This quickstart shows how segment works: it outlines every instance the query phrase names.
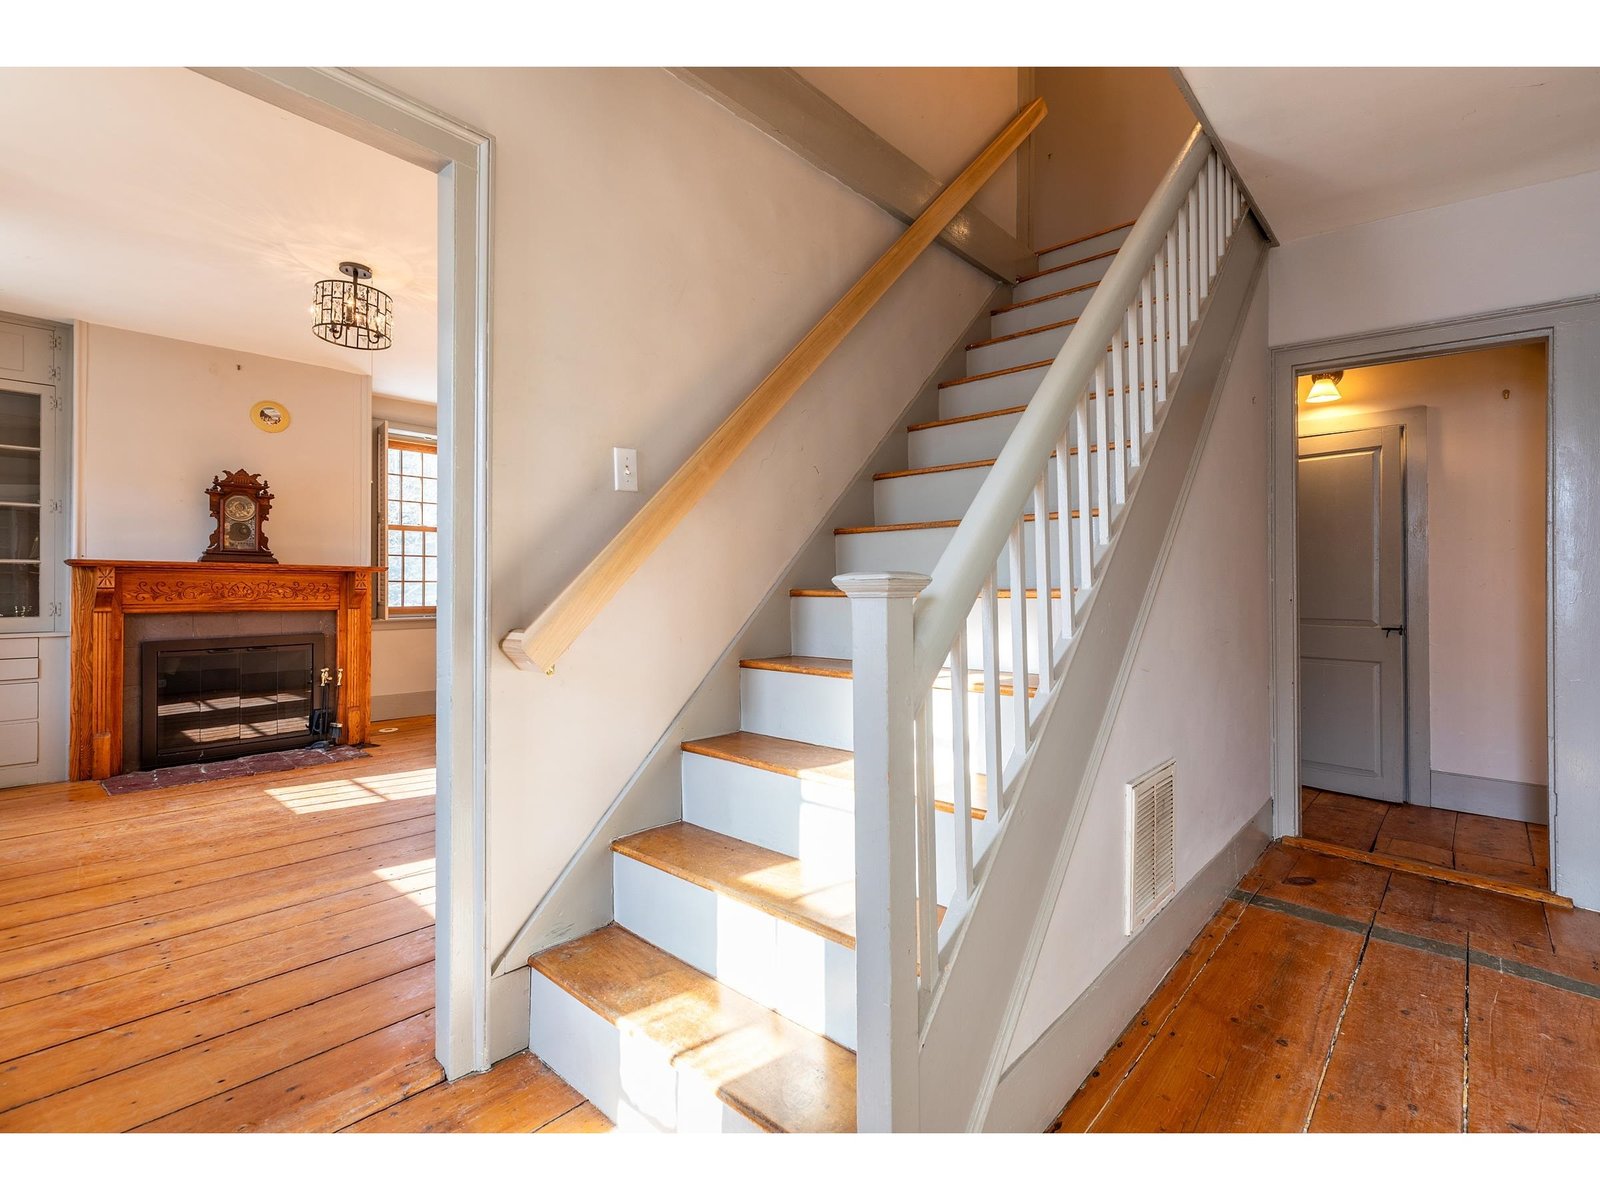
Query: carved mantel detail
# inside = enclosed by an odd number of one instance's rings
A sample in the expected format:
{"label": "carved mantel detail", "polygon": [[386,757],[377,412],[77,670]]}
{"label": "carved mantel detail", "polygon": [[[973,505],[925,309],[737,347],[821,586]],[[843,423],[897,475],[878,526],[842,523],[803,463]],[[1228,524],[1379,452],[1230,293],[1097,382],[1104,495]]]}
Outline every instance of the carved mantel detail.
{"label": "carved mantel detail", "polygon": [[72,779],[106,779],[122,770],[124,616],[131,613],[335,611],[337,664],[342,674],[337,713],[349,743],[367,740],[371,685],[371,627],[370,576],[376,568],[361,566],[302,566],[267,563],[176,563],[69,560],[73,582],[70,770]]}

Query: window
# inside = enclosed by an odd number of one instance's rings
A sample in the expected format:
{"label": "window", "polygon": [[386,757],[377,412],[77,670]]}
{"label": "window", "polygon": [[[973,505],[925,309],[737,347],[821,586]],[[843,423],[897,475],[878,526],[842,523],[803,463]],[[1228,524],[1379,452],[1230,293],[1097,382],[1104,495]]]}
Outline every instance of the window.
{"label": "window", "polygon": [[423,435],[395,432],[385,435],[386,492],[384,524],[387,616],[432,616],[436,612],[438,581],[438,466],[436,441]]}

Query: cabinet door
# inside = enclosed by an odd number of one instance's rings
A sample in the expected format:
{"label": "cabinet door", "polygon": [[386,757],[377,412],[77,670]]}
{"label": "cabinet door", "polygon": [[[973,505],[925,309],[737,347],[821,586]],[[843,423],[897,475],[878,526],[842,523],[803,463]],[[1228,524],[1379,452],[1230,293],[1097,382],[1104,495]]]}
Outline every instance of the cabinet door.
{"label": "cabinet door", "polygon": [[51,386],[0,378],[0,632],[32,632],[52,629],[60,612],[56,587],[61,573],[59,539],[61,501],[57,493],[57,401]]}

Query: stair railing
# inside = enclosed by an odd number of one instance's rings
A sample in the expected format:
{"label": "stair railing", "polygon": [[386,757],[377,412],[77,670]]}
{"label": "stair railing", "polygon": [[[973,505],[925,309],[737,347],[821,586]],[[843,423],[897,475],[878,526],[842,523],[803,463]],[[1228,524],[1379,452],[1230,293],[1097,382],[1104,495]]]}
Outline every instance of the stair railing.
{"label": "stair railing", "polygon": [[[1198,125],[1146,206],[1021,417],[931,575],[843,575],[835,581],[852,600],[857,893],[858,1127],[864,1130],[917,1128],[919,1050],[932,1003],[958,947],[964,919],[994,851],[975,855],[972,817],[981,784],[988,818],[1004,825],[1050,701],[1067,680],[1077,630],[1083,625],[1147,453],[1162,425],[1168,398],[1230,241],[1248,209],[1243,191]],[[954,844],[948,912],[938,905],[936,827],[941,804],[953,812]]]}
{"label": "stair railing", "polygon": [[895,242],[725,420],[543,612],[526,627],[512,630],[501,642],[502,651],[520,668],[553,674],[556,662],[640,567],[900,277],[937,238],[1047,115],[1046,102],[1037,98],[1021,110],[955,180],[950,182]]}

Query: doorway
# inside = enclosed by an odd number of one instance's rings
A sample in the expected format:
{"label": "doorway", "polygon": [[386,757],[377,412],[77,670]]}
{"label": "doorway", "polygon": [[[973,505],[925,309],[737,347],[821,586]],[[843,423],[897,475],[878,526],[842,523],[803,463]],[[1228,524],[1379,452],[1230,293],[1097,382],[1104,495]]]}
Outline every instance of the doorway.
{"label": "doorway", "polygon": [[1548,349],[1543,339],[1301,372],[1296,381],[1295,498],[1298,770],[1305,835],[1535,887],[1548,887],[1549,838]]}

